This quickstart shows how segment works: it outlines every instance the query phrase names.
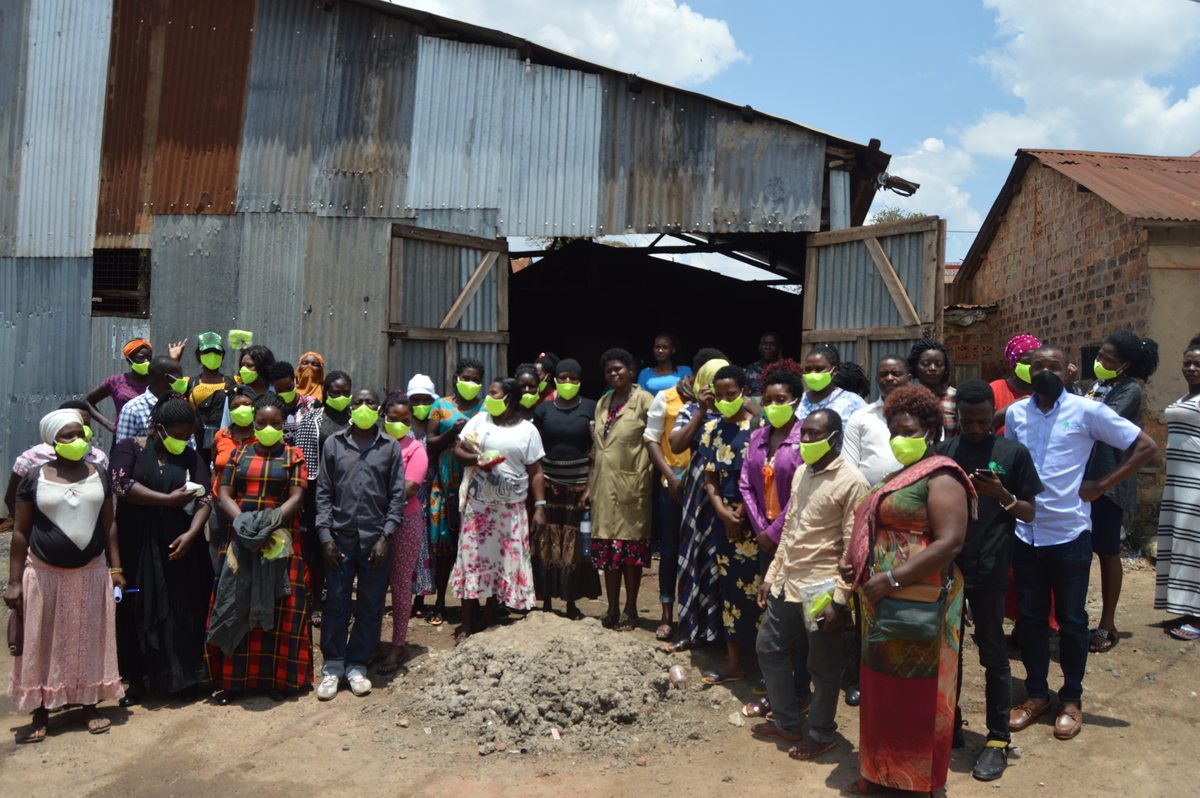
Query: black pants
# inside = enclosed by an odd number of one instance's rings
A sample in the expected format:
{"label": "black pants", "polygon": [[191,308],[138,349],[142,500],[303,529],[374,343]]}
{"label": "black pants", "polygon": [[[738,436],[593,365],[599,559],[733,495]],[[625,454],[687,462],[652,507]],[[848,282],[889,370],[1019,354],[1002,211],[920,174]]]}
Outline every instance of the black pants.
{"label": "black pants", "polygon": [[[1009,723],[1010,712],[1013,707],[1011,673],[1003,627],[1006,590],[974,590],[968,589],[963,592],[971,607],[975,632],[974,637],[979,653],[980,664],[985,668],[985,693],[988,740],[1010,742]],[[958,697],[961,697],[964,658],[960,655],[958,675]],[[961,728],[962,722],[961,706],[956,706],[956,728]],[[966,615],[964,611],[964,628]]]}

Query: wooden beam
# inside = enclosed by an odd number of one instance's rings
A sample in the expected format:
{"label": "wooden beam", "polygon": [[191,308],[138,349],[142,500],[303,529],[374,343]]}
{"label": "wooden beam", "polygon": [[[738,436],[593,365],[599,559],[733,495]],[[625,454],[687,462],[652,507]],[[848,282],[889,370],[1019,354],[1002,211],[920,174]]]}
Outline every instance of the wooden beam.
{"label": "wooden beam", "polygon": [[403,320],[403,275],[404,239],[400,237],[392,237],[389,261],[389,280],[388,321],[389,325],[400,324]]}
{"label": "wooden beam", "polygon": [[380,331],[393,338],[417,341],[444,341],[448,338],[453,337],[465,343],[483,343],[508,344],[510,340],[510,334],[506,332],[476,331],[468,330],[446,330],[435,328],[400,326]]}
{"label": "wooden beam", "polygon": [[814,343],[856,341],[865,334],[871,341],[881,341],[919,339],[930,334],[931,330],[930,325],[922,325],[913,327],[892,327],[860,328],[817,330],[805,330],[802,335],[802,344]]}
{"label": "wooden beam", "polygon": [[879,237],[931,231],[936,231],[939,220],[935,215],[914,219],[848,228],[840,230],[809,234],[807,241],[808,247],[817,247],[862,240],[871,237]]}
{"label": "wooden beam", "polygon": [[859,335],[856,340],[856,361],[866,374],[870,375],[872,373],[871,352],[870,350],[871,338],[864,330],[863,334]]}
{"label": "wooden beam", "polygon": [[819,253],[816,248],[807,248],[806,253],[806,262],[804,282],[802,290],[803,306],[802,329],[812,329],[816,324],[816,302],[817,296]]}
{"label": "wooden beam", "polygon": [[921,321],[909,297],[894,268],[884,252],[877,238],[866,238],[864,243],[888,289],[895,305],[906,324],[910,326],[920,325]]}
{"label": "wooden beam", "polygon": [[934,336],[939,340],[943,340],[944,334],[945,282],[944,277],[945,252],[947,235],[947,221],[943,219],[939,221],[937,253],[937,268],[938,278],[936,282],[936,293],[937,299],[935,307],[935,316],[933,320],[934,328]]}
{"label": "wooden beam", "polygon": [[936,232],[926,232],[923,236],[922,271],[921,316],[922,320],[928,323],[933,323],[938,316],[938,302],[937,283],[944,280],[944,268],[938,263],[938,255],[937,242],[938,236]]}
{"label": "wooden beam", "polygon": [[392,229],[392,235],[406,238],[475,249],[489,250],[499,252],[508,252],[507,240],[501,239],[491,239],[417,227],[401,223],[394,223]]}
{"label": "wooden beam", "polygon": [[445,396],[454,396],[454,387],[452,380],[458,359],[458,339],[455,337],[447,337],[445,341],[444,354],[444,368]]}
{"label": "wooden beam", "polygon": [[442,329],[449,329],[457,325],[466,309],[482,285],[492,267],[498,259],[499,253],[495,251],[489,251],[483,258],[466,284],[443,320],[438,327]]}

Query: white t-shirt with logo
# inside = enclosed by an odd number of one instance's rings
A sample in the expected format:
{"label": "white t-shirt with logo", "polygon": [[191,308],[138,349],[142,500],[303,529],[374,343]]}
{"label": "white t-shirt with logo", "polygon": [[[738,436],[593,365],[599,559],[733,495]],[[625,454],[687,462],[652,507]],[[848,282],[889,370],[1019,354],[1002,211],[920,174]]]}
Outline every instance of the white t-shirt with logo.
{"label": "white t-shirt with logo", "polygon": [[513,426],[498,426],[490,414],[482,412],[472,417],[463,429],[461,437],[476,436],[481,451],[497,451],[506,459],[489,470],[475,468],[468,487],[468,499],[483,504],[517,504],[526,501],[529,480],[527,466],[543,459],[544,451],[540,435],[532,423],[523,419]]}

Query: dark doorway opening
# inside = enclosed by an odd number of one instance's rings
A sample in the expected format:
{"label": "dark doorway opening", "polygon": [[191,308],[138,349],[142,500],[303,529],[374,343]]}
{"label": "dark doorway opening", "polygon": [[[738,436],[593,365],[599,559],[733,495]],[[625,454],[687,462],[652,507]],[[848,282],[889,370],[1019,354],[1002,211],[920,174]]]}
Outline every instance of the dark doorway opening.
{"label": "dark doorway opening", "polygon": [[785,356],[798,357],[801,348],[802,296],[760,283],[750,282],[624,249],[578,239],[511,275],[509,371],[547,351],[579,360],[584,373],[584,395],[598,398],[605,389],[598,362],[604,351],[615,346],[629,350],[644,366],[653,365],[652,345],[657,335],[668,331],[682,342],[675,364],[690,366],[698,348],[718,347],[738,366],[758,360],[757,344],[763,332],[772,331],[782,336]]}

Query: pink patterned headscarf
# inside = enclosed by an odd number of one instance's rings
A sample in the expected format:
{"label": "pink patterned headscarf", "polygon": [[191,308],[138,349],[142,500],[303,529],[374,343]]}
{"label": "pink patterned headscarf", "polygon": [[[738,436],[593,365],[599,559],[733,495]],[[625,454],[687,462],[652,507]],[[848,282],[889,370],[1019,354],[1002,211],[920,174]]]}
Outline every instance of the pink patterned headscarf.
{"label": "pink patterned headscarf", "polygon": [[1017,364],[1020,357],[1026,352],[1039,348],[1041,344],[1040,340],[1033,336],[1029,335],[1018,335],[1011,339],[1005,348],[1004,354],[1009,364],[1010,368],[1014,368]]}

